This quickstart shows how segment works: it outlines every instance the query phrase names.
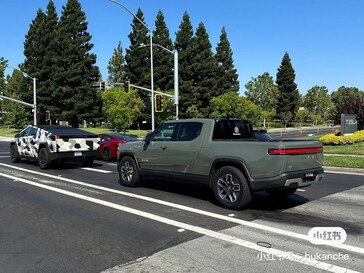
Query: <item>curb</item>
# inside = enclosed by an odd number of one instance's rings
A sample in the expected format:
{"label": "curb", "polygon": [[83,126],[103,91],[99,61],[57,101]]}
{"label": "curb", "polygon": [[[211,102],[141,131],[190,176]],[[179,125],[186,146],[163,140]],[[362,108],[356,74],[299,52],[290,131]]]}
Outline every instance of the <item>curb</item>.
{"label": "curb", "polygon": [[364,169],[358,168],[351,168],[337,167],[327,166],[323,166],[325,172],[326,170],[328,171],[341,172],[345,173],[360,174],[364,174]]}

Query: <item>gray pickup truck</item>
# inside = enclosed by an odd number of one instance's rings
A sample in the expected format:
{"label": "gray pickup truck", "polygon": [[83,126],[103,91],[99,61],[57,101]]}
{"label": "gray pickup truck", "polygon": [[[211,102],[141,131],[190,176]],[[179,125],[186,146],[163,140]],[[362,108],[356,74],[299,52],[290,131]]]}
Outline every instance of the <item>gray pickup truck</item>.
{"label": "gray pickup truck", "polygon": [[23,130],[15,135],[10,144],[10,158],[13,163],[17,163],[23,158],[35,160],[37,161],[41,169],[45,169],[51,166],[52,163],[56,161],[61,162],[65,160],[80,160],[83,166],[91,166],[94,160],[98,155],[98,150],[100,143],[100,138],[96,135],[80,129],[65,126],[29,125]]}
{"label": "gray pickup truck", "polygon": [[320,141],[282,140],[261,141],[256,138],[251,123],[247,121],[238,119],[190,119],[188,120],[175,120],[166,122],[146,137],[145,141],[132,142],[119,146],[117,162],[120,181],[122,185],[131,187],[137,185],[143,177],[148,175],[168,177],[172,180],[179,179],[206,184],[210,186],[217,201],[221,206],[231,209],[240,209],[250,202],[254,191],[267,191],[272,195],[278,197],[286,197],[294,193],[298,188],[308,186],[323,179],[323,174],[323,149]]}

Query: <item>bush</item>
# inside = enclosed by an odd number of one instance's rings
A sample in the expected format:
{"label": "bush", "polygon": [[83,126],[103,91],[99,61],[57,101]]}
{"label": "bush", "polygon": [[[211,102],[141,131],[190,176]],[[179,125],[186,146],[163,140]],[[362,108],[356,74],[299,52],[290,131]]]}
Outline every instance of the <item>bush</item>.
{"label": "bush", "polygon": [[332,133],[322,136],[319,140],[325,145],[343,145],[352,144],[364,141],[364,130],[360,130],[362,131],[356,131],[353,135],[347,136],[340,136],[339,133],[340,132]]}

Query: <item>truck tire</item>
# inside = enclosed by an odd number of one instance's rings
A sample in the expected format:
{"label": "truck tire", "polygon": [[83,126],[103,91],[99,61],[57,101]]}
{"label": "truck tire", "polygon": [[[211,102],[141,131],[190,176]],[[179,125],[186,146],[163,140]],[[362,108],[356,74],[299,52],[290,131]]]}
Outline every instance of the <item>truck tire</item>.
{"label": "truck tire", "polygon": [[288,189],[272,190],[268,191],[268,192],[272,197],[277,198],[288,198],[288,197],[296,192],[297,188],[286,188]]}
{"label": "truck tire", "polygon": [[137,186],[140,182],[140,178],[138,170],[135,162],[134,159],[128,156],[124,156],[121,160],[118,165],[119,181],[120,184],[127,187],[133,187]]}
{"label": "truck tire", "polygon": [[45,147],[44,147],[40,149],[38,153],[38,164],[41,169],[47,169],[51,164],[50,155],[48,151]]}
{"label": "truck tire", "polygon": [[220,205],[226,208],[231,209],[240,209],[252,201],[250,189],[246,179],[242,172],[238,169],[234,167],[230,166],[226,166],[219,169],[215,173],[212,178],[212,188],[215,198]]}
{"label": "truck tire", "polygon": [[11,161],[12,163],[16,163],[20,162],[21,158],[20,158],[18,150],[16,144],[12,145],[11,144],[10,151],[10,155]]}

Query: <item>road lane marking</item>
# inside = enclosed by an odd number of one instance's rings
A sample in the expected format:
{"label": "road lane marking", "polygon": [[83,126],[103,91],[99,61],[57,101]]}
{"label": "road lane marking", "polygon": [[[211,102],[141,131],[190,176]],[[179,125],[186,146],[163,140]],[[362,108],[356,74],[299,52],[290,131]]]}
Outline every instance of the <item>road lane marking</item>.
{"label": "road lane marking", "polygon": [[265,253],[295,262],[305,265],[335,273],[343,272],[350,273],[360,273],[357,271],[352,270],[343,267],[334,265],[289,252],[288,252],[273,248],[268,248],[260,246],[255,243],[208,229],[177,221],[150,213],[120,205],[114,203],[80,194],[57,188],[10,175],[0,173],[1,176],[11,179],[15,182],[20,182],[44,189],[82,200],[90,202],[107,207],[142,217],[181,229],[189,230],[193,232],[237,245],[257,251],[261,253]]}
{"label": "road lane marking", "polygon": [[0,158],[9,158],[11,156],[0,156]]}
{"label": "road lane marking", "polygon": [[[0,163],[0,166],[4,166],[18,170],[52,178],[75,184],[93,188],[121,195],[146,201],[182,210],[198,214],[217,219],[234,223],[244,226],[286,236],[307,241],[308,243],[309,241],[307,234],[302,234],[277,228],[243,220],[227,216],[194,208],[183,205],[178,204],[149,197],[127,192],[108,188],[79,181],[67,178],[55,176],[50,174],[42,173],[30,170],[22,169],[18,167],[11,165]],[[345,250],[361,254],[364,254],[364,248],[343,244],[339,245],[331,246],[331,247],[343,250]]]}
{"label": "road lane marking", "polygon": [[84,167],[80,169],[91,171],[103,173],[112,173],[112,171],[110,171],[99,169],[91,168],[87,167]]}

